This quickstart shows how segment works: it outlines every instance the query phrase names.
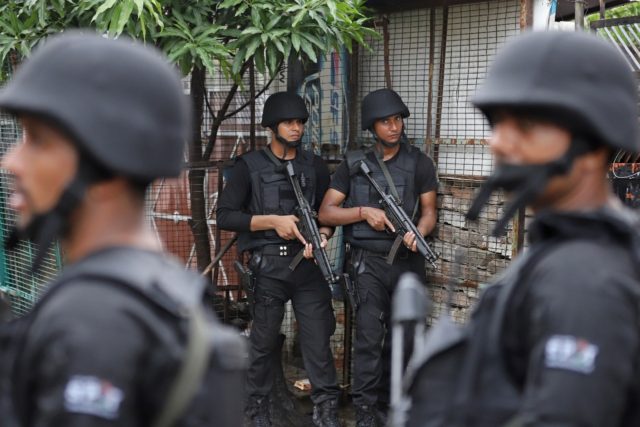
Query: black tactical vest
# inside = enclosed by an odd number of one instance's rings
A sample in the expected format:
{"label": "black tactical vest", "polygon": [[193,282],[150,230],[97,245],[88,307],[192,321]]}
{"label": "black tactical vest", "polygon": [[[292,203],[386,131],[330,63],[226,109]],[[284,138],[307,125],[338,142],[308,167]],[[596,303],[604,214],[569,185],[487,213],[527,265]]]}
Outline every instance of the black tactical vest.
{"label": "black tactical vest", "polygon": [[[367,164],[372,172],[372,176],[387,194],[392,194],[384,174],[375,158],[375,153],[357,150],[346,154],[346,159],[351,176],[349,193],[343,207],[370,207],[381,208],[379,195],[372,187],[367,179],[357,169],[357,164],[355,160],[365,155]],[[402,207],[411,218],[414,214],[418,197],[415,185],[415,176],[417,160],[420,153],[419,149],[406,143],[401,143],[397,158],[392,162],[385,163],[387,166],[402,203]],[[364,248],[376,252],[385,253],[389,251],[396,236],[392,233],[374,230],[365,220],[344,226],[344,232],[345,240],[354,246]],[[415,216],[419,218],[419,213]]]}
{"label": "black tactical vest", "polygon": [[507,308],[515,292],[522,292],[520,279],[554,246],[550,244],[543,244],[515,260],[496,282],[483,293],[468,325],[462,326],[455,324],[448,313],[442,314],[427,333],[424,347],[416,350],[407,370],[409,393],[412,401],[407,427],[488,427],[503,426],[513,418],[520,406],[521,392],[511,377],[504,359],[500,353],[501,346],[500,342]]}
{"label": "black tactical vest", "polygon": [[[185,351],[187,328],[186,307],[202,304],[202,294],[205,284],[201,277],[160,254],[131,248],[111,248],[90,256],[90,258],[66,268],[28,315],[20,319],[20,324],[15,327],[12,350],[14,355],[20,355],[26,347],[29,330],[36,321],[41,307],[51,301],[55,304],[57,293],[70,286],[105,286],[116,292],[123,292],[153,309],[139,312],[139,319],[143,319],[148,332],[165,343],[167,364],[171,358],[178,358],[171,363],[179,367]],[[245,340],[233,329],[220,323],[216,317],[207,314],[209,358],[207,366],[194,395],[175,426],[208,426],[214,419],[217,425],[231,427],[237,425],[241,418],[236,414],[243,407],[232,402],[242,396],[245,371],[247,361]],[[15,405],[15,414],[21,421],[20,425],[30,425],[29,386],[33,368],[17,357],[13,362],[13,370],[10,374],[14,380],[13,401]],[[161,396],[162,403],[166,403],[167,396]],[[146,394],[157,390],[145,390]],[[145,365],[139,368],[144,373]]]}
{"label": "black tactical vest", "polygon": [[[455,325],[448,315],[442,315],[427,333],[424,346],[416,351],[407,369],[406,382],[411,400],[411,407],[407,427],[489,427],[524,424],[519,414],[523,393],[523,382],[515,378],[521,374],[515,371],[504,352],[504,335],[507,327],[515,328],[513,323],[519,320],[511,312],[518,309],[515,301],[521,301],[535,282],[530,280],[532,270],[544,259],[558,258],[557,252],[566,244],[582,238],[591,239],[588,234],[582,237],[575,231],[567,231],[566,235],[554,234],[553,238],[532,245],[529,250],[515,259],[512,263],[483,294],[469,323],[465,326]],[[626,212],[607,212],[617,234],[610,240],[627,247],[633,254],[631,261],[636,268],[640,259],[640,243],[635,236],[639,227],[638,219]],[[638,387],[634,387],[629,392],[622,425],[636,426],[640,417],[637,403],[639,398]],[[637,378],[639,368],[637,364],[633,378]]]}
{"label": "black tactical vest", "polygon": [[[292,215],[296,213],[297,203],[293,189],[284,171],[271,160],[263,150],[246,153],[242,158],[247,163],[251,184],[251,200],[247,211],[254,215]],[[314,165],[314,155],[308,151],[297,150],[296,158],[292,161],[305,197],[309,202],[311,206],[315,206],[316,175]],[[244,232],[239,234],[238,245],[240,251],[251,250],[269,244],[291,243],[279,237],[275,230]]]}

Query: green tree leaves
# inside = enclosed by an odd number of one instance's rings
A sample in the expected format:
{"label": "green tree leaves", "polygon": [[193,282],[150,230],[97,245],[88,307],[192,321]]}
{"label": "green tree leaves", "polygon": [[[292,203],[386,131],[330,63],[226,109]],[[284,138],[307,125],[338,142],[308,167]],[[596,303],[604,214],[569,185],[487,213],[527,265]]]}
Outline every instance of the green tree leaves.
{"label": "green tree leaves", "polygon": [[[234,18],[244,18],[245,25],[240,37],[232,44],[236,57],[232,67],[232,72],[236,73],[244,62],[253,56],[258,72],[273,74],[290,55],[314,62],[323,54],[333,49],[338,49],[344,46],[350,51],[354,41],[363,45],[365,36],[378,37],[377,33],[367,26],[369,18],[364,14],[364,0],[351,0],[345,1],[325,0],[226,0],[218,6],[218,10],[235,9]],[[228,26],[242,25],[239,19]]]}
{"label": "green tree leaves", "polygon": [[11,57],[26,57],[37,42],[51,34],[73,27],[92,27],[113,37],[126,35],[155,44],[186,74],[196,67],[205,67],[210,74],[222,71],[228,78],[238,81],[240,71],[247,62],[253,60],[259,73],[273,75],[291,55],[314,63],[324,53],[344,46],[350,50],[354,42],[363,44],[366,36],[377,37],[377,33],[367,26],[369,18],[364,14],[364,0],[222,0],[200,0],[193,2],[173,0],[8,0],[0,8],[0,63],[6,63]]}

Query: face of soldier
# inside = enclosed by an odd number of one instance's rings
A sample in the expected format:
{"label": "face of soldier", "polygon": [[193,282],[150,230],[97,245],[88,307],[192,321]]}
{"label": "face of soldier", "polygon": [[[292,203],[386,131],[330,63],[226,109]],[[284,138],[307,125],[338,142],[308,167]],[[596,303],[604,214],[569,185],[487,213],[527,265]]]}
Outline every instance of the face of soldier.
{"label": "face of soldier", "polygon": [[398,142],[402,136],[403,126],[403,119],[401,115],[398,114],[390,116],[374,121],[373,129],[378,138],[387,143],[394,144]]}
{"label": "face of soldier", "polygon": [[[566,153],[571,143],[571,134],[566,130],[554,124],[534,119],[502,113],[494,117],[493,135],[488,143],[497,163],[516,166],[542,165],[558,159]],[[567,174],[552,177],[548,182],[545,188],[531,204],[534,208],[552,205],[557,200],[570,192],[575,184],[574,168]]]}
{"label": "face of soldier", "polygon": [[285,120],[279,123],[277,129],[279,136],[290,142],[300,141],[304,132],[304,128],[305,126],[302,120],[298,119],[288,119],[290,120]]}
{"label": "face of soldier", "polygon": [[18,227],[22,228],[29,224],[34,215],[44,213],[54,207],[67,184],[71,181],[76,171],[78,160],[78,154],[75,148],[66,136],[42,120],[24,115],[20,119],[23,129],[23,137],[2,159],[2,167],[12,174],[15,179],[15,188],[9,202],[10,207],[16,211],[18,216]]}

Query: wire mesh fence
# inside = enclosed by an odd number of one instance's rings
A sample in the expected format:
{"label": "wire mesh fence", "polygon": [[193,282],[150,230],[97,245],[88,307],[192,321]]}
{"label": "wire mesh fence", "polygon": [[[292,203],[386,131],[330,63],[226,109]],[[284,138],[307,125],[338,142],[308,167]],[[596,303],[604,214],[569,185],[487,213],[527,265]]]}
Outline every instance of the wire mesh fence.
{"label": "wire mesh fence", "polygon": [[[370,135],[359,127],[360,101],[367,92],[389,86],[400,94],[412,112],[406,123],[409,140],[433,157],[439,174],[438,205],[438,225],[432,236],[433,246],[441,255],[436,270],[429,270],[429,288],[436,303],[435,315],[446,306],[448,283],[456,283],[452,309],[458,321],[464,321],[478,294],[478,290],[492,275],[505,267],[521,243],[522,227],[518,219],[510,224],[505,238],[492,238],[490,232],[504,205],[503,195],[494,196],[477,223],[469,223],[464,216],[475,191],[490,171],[492,164],[485,138],[489,135],[488,125],[468,101],[483,78],[498,47],[521,29],[520,1],[499,0],[444,7],[424,8],[376,16],[375,27],[382,37],[369,41],[371,49],[360,49],[354,56],[340,51],[329,54],[317,64],[302,64],[292,61],[271,79],[255,75],[249,70],[238,88],[220,76],[210,76],[204,80],[203,118],[201,132],[186,159],[187,169],[180,178],[155,182],[147,194],[147,217],[159,240],[189,268],[204,270],[210,282],[207,298],[221,318],[245,331],[249,326],[248,309],[233,262],[241,257],[234,244],[214,265],[211,260],[228,245],[233,234],[217,228],[215,213],[217,202],[230,166],[238,155],[264,146],[271,135],[259,125],[265,98],[271,93],[282,90],[296,90],[305,100],[310,112],[303,141],[304,147],[322,156],[332,169],[339,163],[346,149],[371,142]],[[350,320],[345,313],[340,288],[333,289],[337,328],[332,340],[332,348],[342,383],[349,383]],[[289,307],[282,330],[289,337],[285,343],[285,364],[302,366],[296,339],[296,320]],[[337,270],[341,269],[345,257],[339,229],[329,246],[329,255]],[[40,288],[29,279],[16,276],[16,281],[34,298],[25,300],[24,311],[36,297]],[[14,124],[0,135],[4,148],[16,141],[17,131]],[[192,93],[191,80],[185,80],[185,90]],[[456,258],[457,248],[463,248],[464,259]],[[29,260],[26,247],[21,259]],[[0,203],[4,203],[6,193],[1,193]],[[2,174],[3,192],[7,178]]]}
{"label": "wire mesh fence", "polygon": [[[363,50],[358,59],[358,100],[372,90],[388,86],[400,94],[411,111],[411,115],[405,122],[409,139],[432,157],[437,166],[439,176],[437,229],[432,233],[434,247],[440,254],[437,271],[429,271],[428,279],[435,306],[432,316],[437,316],[449,299],[448,284],[455,284],[451,309],[456,320],[464,322],[478,296],[478,290],[491,276],[505,267],[522,239],[520,228],[512,222],[505,237],[491,238],[491,230],[502,212],[504,196],[493,196],[477,222],[471,223],[464,218],[475,192],[493,167],[486,139],[489,135],[489,125],[469,101],[482,81],[497,50],[507,39],[520,32],[520,1],[495,1],[406,11],[380,16],[375,22],[381,38],[371,41],[372,51]],[[367,131],[359,131],[359,139],[368,138]],[[457,250],[463,255],[456,259]]]}
{"label": "wire mesh fence", "polygon": [[[32,274],[31,267],[38,249],[33,243],[21,242],[13,251],[7,251],[0,247],[0,291],[7,295],[14,314],[19,316],[27,313],[47,284],[56,276],[61,264],[59,247],[54,245],[48,250],[41,268],[37,274]],[[7,238],[16,220],[16,212],[11,209],[8,203],[15,184],[14,179],[5,169],[0,169],[0,238],[2,242]],[[4,113],[0,113],[0,156],[4,157],[7,152],[17,144],[21,137],[21,129],[14,117]]]}
{"label": "wire mesh fence", "polygon": [[[590,23],[590,29],[599,36],[613,45],[626,60],[635,75],[640,86],[640,16],[630,16],[622,18],[597,20]],[[636,208],[640,207],[640,160],[637,155],[619,150],[613,158],[610,174],[614,189],[618,196],[622,200],[629,206]]]}

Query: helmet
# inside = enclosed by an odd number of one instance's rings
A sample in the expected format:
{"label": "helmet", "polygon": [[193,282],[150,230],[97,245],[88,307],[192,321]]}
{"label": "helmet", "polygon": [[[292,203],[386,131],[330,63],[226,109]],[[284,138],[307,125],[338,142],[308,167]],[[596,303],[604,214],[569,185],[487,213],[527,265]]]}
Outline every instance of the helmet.
{"label": "helmet", "polygon": [[126,39],[113,40],[97,35],[71,31],[49,39],[21,65],[15,76],[0,93],[0,107],[16,114],[27,113],[37,115],[50,120],[68,134],[81,151],[111,173],[144,181],[150,181],[156,178],[179,175],[184,159],[184,145],[191,128],[191,108],[182,88],[179,75],[157,51]]}
{"label": "helmet", "polygon": [[509,44],[497,55],[486,80],[473,99],[473,103],[491,120],[492,113],[497,107],[536,113],[565,128],[588,138],[591,143],[604,144],[613,148],[640,152],[640,142],[638,138],[638,115],[636,83],[629,66],[615,48],[595,36],[582,33],[566,32],[532,32],[519,37]]}
{"label": "helmet", "polygon": [[408,108],[404,103],[401,97],[393,90],[384,88],[371,92],[364,97],[361,106],[361,112],[362,130],[366,130],[371,128],[376,120],[391,116],[399,113],[403,118],[409,117],[410,113]]}
{"label": "helmet", "polygon": [[303,99],[298,95],[292,92],[278,92],[269,96],[265,102],[263,110],[263,114],[261,124],[264,127],[272,128],[284,120],[299,119],[304,123],[308,120],[309,114]]}

